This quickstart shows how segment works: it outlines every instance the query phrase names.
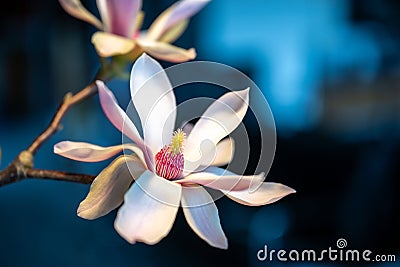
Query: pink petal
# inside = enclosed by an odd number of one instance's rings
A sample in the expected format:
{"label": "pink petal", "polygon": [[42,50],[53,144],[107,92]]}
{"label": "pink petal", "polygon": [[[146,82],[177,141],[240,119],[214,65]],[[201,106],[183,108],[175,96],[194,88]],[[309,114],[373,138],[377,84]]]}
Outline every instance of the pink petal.
{"label": "pink petal", "polygon": [[221,226],[217,208],[213,201],[213,200],[206,190],[201,187],[195,186],[197,187],[182,187],[182,199],[181,201],[185,217],[188,223],[195,233],[210,245],[222,249],[227,249],[229,244]]}
{"label": "pink petal", "polygon": [[138,38],[136,41],[142,48],[145,52],[158,59],[176,63],[185,62],[194,59],[196,56],[196,51],[192,48],[187,50],[171,45],[167,43],[154,41]]}
{"label": "pink petal", "polygon": [[80,0],[59,0],[60,3],[64,10],[71,15],[77,18],[87,22],[93,25],[97,28],[101,30],[103,29],[102,23],[92,14],[83,6]]}
{"label": "pink petal", "polygon": [[143,141],[138,132],[136,127],[119,105],[115,97],[111,91],[106,86],[103,81],[96,81],[99,93],[100,102],[103,110],[107,117],[110,121],[116,128],[127,136],[133,141],[139,145],[142,145]]}
{"label": "pink petal", "polygon": [[107,214],[122,204],[125,194],[128,190],[133,180],[138,178],[145,170],[145,166],[143,164],[138,158],[129,156],[121,156],[116,159],[98,175],[91,185],[90,190],[87,196],[80,204],[77,212],[80,217],[91,220],[98,218]]}
{"label": "pink petal", "polygon": [[103,110],[107,117],[114,126],[120,131],[128,137],[134,142],[145,152],[144,155],[148,167],[151,171],[154,161],[153,156],[149,151],[138,132],[136,127],[119,105],[113,94],[102,81],[96,81],[97,86],[99,91],[99,96],[101,105]]}
{"label": "pink petal", "polygon": [[133,40],[110,33],[104,32],[96,32],[92,37],[91,41],[95,47],[97,52],[99,56],[104,57],[108,57],[118,55],[123,55],[128,53],[133,50],[135,46],[135,42]]}
{"label": "pink petal", "polygon": [[181,21],[163,33],[163,34],[158,40],[158,41],[166,43],[172,43],[180,37],[185,31],[189,23],[189,20],[187,19]]}
{"label": "pink petal", "polygon": [[147,244],[155,244],[168,234],[171,229],[177,213],[181,196],[181,187],[162,178],[149,171],[145,171],[126,193],[124,203],[118,212],[114,225],[117,232],[126,240],[130,243],[143,242]]}
{"label": "pink petal", "polygon": [[108,147],[103,147],[88,143],[82,142],[63,141],[58,143],[54,147],[54,153],[73,160],[87,162],[96,162],[105,160],[110,158],[123,150],[123,147],[120,145]]}
{"label": "pink petal", "polygon": [[145,164],[146,164],[143,152],[139,147],[134,144],[127,144],[119,145],[108,147],[103,147],[89,143],[81,142],[65,141],[57,143],[54,147],[54,153],[73,160],[85,162],[97,162],[102,161],[108,159],[117,154],[125,149],[130,150],[135,153],[138,158]]}
{"label": "pink petal", "polygon": [[189,18],[201,10],[210,0],[182,0],[177,2],[170,7],[161,14],[153,23],[150,27],[148,31],[148,37],[153,40],[159,39],[165,31],[166,32],[169,28],[184,20]]}
{"label": "pink petal", "polygon": [[277,201],[285,196],[296,192],[295,190],[285,185],[279,183],[265,182],[260,185],[260,186],[256,191],[252,192],[249,190],[236,191],[224,192],[228,197],[237,202],[244,205],[253,206],[257,206],[269,204]]}
{"label": "pink petal", "polygon": [[152,151],[154,155],[165,145],[169,144],[175,127],[176,109],[176,100],[169,80],[165,72],[159,63],[144,53],[135,63],[131,72],[131,94],[132,100],[140,118],[142,125],[145,143]]}
{"label": "pink petal", "polygon": [[249,88],[239,91],[228,92],[218,99],[206,110],[198,121],[194,126],[186,141],[185,150],[185,170],[189,172],[194,170],[199,166],[210,160],[208,157],[202,159],[202,154],[209,156],[210,152],[213,148],[214,150],[217,143],[226,136],[230,134],[242,121],[248,109],[249,93]]}
{"label": "pink petal", "polygon": [[104,26],[104,30],[111,33],[129,38],[133,38],[137,16],[142,4],[142,0],[97,0],[97,4]]}
{"label": "pink petal", "polygon": [[258,183],[264,179],[265,175],[264,173],[257,175],[238,175],[224,169],[219,168],[215,167],[210,167],[201,172],[192,173],[182,179],[174,181],[183,185],[188,184],[198,184],[222,191],[237,191],[246,190],[254,183]]}

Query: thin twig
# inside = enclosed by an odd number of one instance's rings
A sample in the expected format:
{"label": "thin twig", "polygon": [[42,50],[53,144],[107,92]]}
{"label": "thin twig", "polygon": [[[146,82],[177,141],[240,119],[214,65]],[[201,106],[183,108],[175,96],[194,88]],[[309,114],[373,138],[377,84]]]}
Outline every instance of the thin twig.
{"label": "thin twig", "polygon": [[33,156],[41,146],[52,136],[57,132],[60,127],[61,120],[69,109],[74,105],[97,93],[97,88],[95,82],[92,82],[74,96],[69,93],[65,96],[62,102],[59,106],[51,121],[48,126],[32,143],[27,149]]}
{"label": "thin twig", "polygon": [[11,164],[6,168],[0,172],[0,187],[6,185],[19,181],[26,178],[32,178],[45,179],[74,182],[78,183],[87,184],[92,182],[96,176],[85,174],[81,174],[65,172],[52,170],[48,170],[28,168],[18,168],[18,163],[13,163],[15,164]]}
{"label": "thin twig", "polygon": [[26,178],[35,178],[42,179],[59,180],[73,182],[85,184],[89,184],[93,181],[96,176],[84,174],[81,174],[65,172],[50,170],[32,169],[28,169],[26,172]]}
{"label": "thin twig", "polygon": [[22,177],[18,172],[16,167],[15,164],[12,163],[3,170],[0,173],[0,187],[8,184],[16,182],[22,179]]}
{"label": "thin twig", "polygon": [[95,95],[98,91],[95,81],[97,80],[101,80],[105,82],[112,78],[115,74],[113,71],[105,72],[104,69],[99,71],[93,81],[91,82],[84,88],[75,94],[68,93],[64,98],[47,127],[41,134],[37,136],[27,149],[23,151],[15,158],[11,164],[7,166],[4,170],[0,171],[0,187],[9,184],[19,181],[26,178],[34,178],[58,180],[63,180],[87,184],[92,182],[95,177],[91,175],[70,173],[60,171],[48,170],[41,170],[33,168],[34,157],[39,148],[57,132],[61,127],[61,121],[69,109],[76,104],[79,103],[93,95]]}

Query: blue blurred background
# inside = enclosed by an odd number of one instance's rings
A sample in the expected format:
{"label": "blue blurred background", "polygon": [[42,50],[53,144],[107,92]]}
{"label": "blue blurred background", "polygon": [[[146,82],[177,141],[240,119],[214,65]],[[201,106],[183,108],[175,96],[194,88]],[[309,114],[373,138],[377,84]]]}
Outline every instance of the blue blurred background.
{"label": "blue blurred background", "polygon": [[[400,266],[399,196],[400,158],[400,2],[385,0],[256,0],[242,1],[214,0],[190,22],[189,30],[175,43],[185,48],[196,47],[198,59],[223,63],[239,69],[255,81],[269,102],[277,127],[277,143],[275,159],[267,179],[286,184],[296,189],[297,193],[271,205],[260,207],[246,207],[224,198],[217,201],[222,224],[229,241],[229,250],[224,251],[212,248],[194,234],[180,211],[170,234],[156,246],[130,245],[115,232],[113,226],[115,212],[94,221],[86,221],[76,216],[76,208],[89,190],[89,185],[39,180],[27,180],[0,188],[0,266],[259,266],[274,265],[297,266],[299,263],[259,262],[255,254],[266,244],[272,249],[325,249],[336,246],[336,239],[345,238],[352,249],[369,249],[376,253],[397,255],[397,263],[369,265],[374,266]],[[94,27],[67,15],[56,0],[18,1],[8,2],[10,7],[2,9],[0,53],[0,144],[2,151],[1,168],[5,166],[44,129],[64,94],[69,91],[75,92],[87,84],[94,75],[99,65],[95,51],[90,42]],[[52,153],[52,145],[64,139],[87,141],[102,145],[112,145],[121,141],[121,136],[104,117],[96,96],[72,109],[63,121],[64,128],[40,149],[35,161],[36,167],[97,174],[107,162],[84,164],[62,158]],[[145,29],[162,10],[174,2],[169,0],[144,0]],[[129,103],[128,81],[116,80],[109,83],[123,106]],[[344,262],[302,263],[301,266],[343,266]],[[92,11],[98,15],[94,1],[82,1]],[[256,131],[248,118],[249,132]],[[253,145],[257,145],[257,138],[252,138]],[[186,96],[178,94],[178,101]],[[173,64],[162,62],[165,67]]]}

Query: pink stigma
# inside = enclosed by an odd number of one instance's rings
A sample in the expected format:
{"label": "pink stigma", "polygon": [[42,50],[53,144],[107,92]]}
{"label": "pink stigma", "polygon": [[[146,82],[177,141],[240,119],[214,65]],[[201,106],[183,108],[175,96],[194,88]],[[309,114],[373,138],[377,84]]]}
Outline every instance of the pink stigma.
{"label": "pink stigma", "polygon": [[184,166],[184,158],[183,153],[179,152],[180,153],[174,153],[169,146],[165,146],[155,155],[155,164],[156,170],[156,174],[169,180],[173,179],[178,178],[182,175]]}

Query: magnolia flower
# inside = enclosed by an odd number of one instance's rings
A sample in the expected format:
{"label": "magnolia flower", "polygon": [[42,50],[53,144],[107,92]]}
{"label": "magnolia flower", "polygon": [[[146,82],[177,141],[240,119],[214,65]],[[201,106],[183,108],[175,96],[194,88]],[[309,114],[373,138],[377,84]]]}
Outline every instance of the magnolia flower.
{"label": "magnolia flower", "polygon": [[[144,53],[134,64],[131,73],[131,95],[133,104],[140,118],[143,131],[143,138],[134,124],[125,112],[121,109],[112,93],[103,82],[97,81],[101,106],[107,117],[114,126],[135,143],[106,147],[102,147],[87,143],[66,141],[56,144],[54,148],[55,153],[74,160],[89,162],[105,160],[115,155],[124,149],[134,151],[132,155],[119,156],[94,179],[87,197],[79,204],[78,216],[88,219],[95,219],[108,213],[123,203],[117,214],[114,226],[117,232],[130,243],[140,242],[155,244],[168,234],[174,222],[179,206],[182,206],[186,220],[195,233],[212,246],[224,249],[229,245],[220,223],[217,208],[211,196],[203,186],[219,190],[235,201],[244,205],[257,206],[272,203],[295,191],[289,187],[279,183],[263,182],[264,174],[252,175],[238,175],[218,167],[230,163],[233,153],[233,140],[226,137],[240,124],[248,109],[249,89],[226,93],[210,105],[188,133],[180,129],[174,131],[176,114],[176,102],[170,81],[159,63]],[[250,184],[254,181],[260,185],[253,191],[249,190]],[[214,145],[201,147],[205,141]]]}
{"label": "magnolia flower", "polygon": [[58,0],[66,12],[75,17],[90,23],[100,30],[93,35],[92,41],[99,55],[103,57],[107,57],[119,55],[126,55],[136,58],[144,51],[156,58],[172,62],[183,62],[196,58],[196,53],[194,48],[187,50],[174,46],[170,44],[180,37],[186,28],[189,18],[198,12],[210,0],[182,0],[177,2],[166,10],[151,24],[150,28],[146,31],[138,32],[143,18],[143,14],[140,10],[142,5],[142,0],[97,0],[97,4],[102,22],[98,19],[83,6],[80,0]]}

